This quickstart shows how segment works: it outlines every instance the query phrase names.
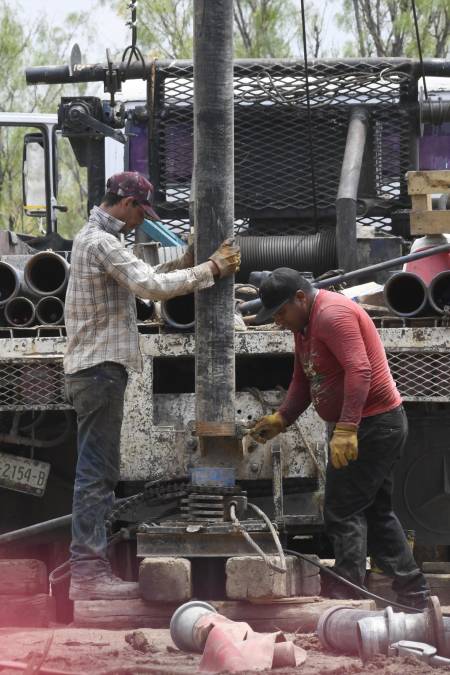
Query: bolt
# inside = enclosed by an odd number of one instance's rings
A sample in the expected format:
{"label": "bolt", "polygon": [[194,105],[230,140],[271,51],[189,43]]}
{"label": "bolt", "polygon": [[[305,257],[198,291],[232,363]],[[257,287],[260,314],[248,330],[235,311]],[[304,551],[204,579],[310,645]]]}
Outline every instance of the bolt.
{"label": "bolt", "polygon": [[259,465],[256,463],[254,462],[250,464],[250,469],[251,471],[257,473],[259,469]]}

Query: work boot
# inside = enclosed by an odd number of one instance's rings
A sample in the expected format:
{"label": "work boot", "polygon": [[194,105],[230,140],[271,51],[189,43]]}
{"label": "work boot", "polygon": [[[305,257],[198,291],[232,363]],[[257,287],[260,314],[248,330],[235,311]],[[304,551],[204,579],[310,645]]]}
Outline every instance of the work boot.
{"label": "work boot", "polygon": [[71,600],[135,599],[140,597],[139,586],[138,582],[126,582],[111,573],[105,572],[92,577],[76,579],[72,578],[70,583],[69,596]]}

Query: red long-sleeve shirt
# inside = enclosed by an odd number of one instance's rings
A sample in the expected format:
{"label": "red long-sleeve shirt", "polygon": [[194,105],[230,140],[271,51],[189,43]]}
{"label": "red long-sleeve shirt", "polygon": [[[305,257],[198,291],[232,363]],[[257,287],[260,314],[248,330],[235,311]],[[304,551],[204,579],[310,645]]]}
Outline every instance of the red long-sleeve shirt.
{"label": "red long-sleeve shirt", "polygon": [[279,410],[289,426],[312,403],[322,419],[331,422],[359,423],[361,418],[389,411],[401,404],[401,399],[390,372],[382,342],[370,317],[358,304],[342,295],[320,289],[315,298],[305,333],[295,332],[295,359],[294,372],[286,397]]}

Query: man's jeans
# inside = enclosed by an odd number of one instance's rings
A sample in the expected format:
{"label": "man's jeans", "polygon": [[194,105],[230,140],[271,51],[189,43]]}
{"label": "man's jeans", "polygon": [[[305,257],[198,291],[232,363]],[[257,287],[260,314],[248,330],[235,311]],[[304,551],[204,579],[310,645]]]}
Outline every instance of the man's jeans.
{"label": "man's jeans", "polygon": [[417,566],[401,525],[392,508],[393,469],[401,455],[407,436],[407,417],[401,406],[391,411],[362,419],[358,431],[358,459],[350,462],[347,467],[336,469],[328,462],[326,478],[324,513],[326,531],[333,544],[335,556],[335,571],[359,585],[364,584],[367,553],[371,555],[379,569],[394,579],[392,586],[401,602],[422,602],[429,594],[427,582]]}
{"label": "man's jeans", "polygon": [[72,404],[77,414],[78,426],[78,457],[74,489],[72,519],[71,570],[73,579],[89,578],[110,570],[107,554],[105,519],[111,510],[114,502],[114,489],[119,479],[120,463],[120,438],[123,415],[124,394],[127,383],[127,371],[121,364],[105,362],[65,377],[67,399]]}

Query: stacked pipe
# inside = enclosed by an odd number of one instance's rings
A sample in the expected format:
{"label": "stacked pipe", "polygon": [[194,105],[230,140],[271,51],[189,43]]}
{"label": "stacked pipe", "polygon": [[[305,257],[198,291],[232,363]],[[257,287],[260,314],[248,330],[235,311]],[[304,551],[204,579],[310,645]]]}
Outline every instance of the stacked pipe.
{"label": "stacked pipe", "polygon": [[6,324],[15,327],[28,327],[34,325],[57,325],[63,323],[64,317],[64,298],[69,276],[69,263],[60,255],[51,251],[43,251],[29,257],[22,269],[10,262],[4,260],[0,261],[0,306],[3,310],[3,317]]}
{"label": "stacked pipe", "polygon": [[[393,275],[385,284],[384,295],[386,304],[393,313],[402,317],[411,317],[436,314],[441,315],[450,311],[450,254],[442,251],[423,260],[409,262],[403,266],[403,270]],[[449,243],[444,235],[428,235],[415,241],[411,250],[412,253]]]}

